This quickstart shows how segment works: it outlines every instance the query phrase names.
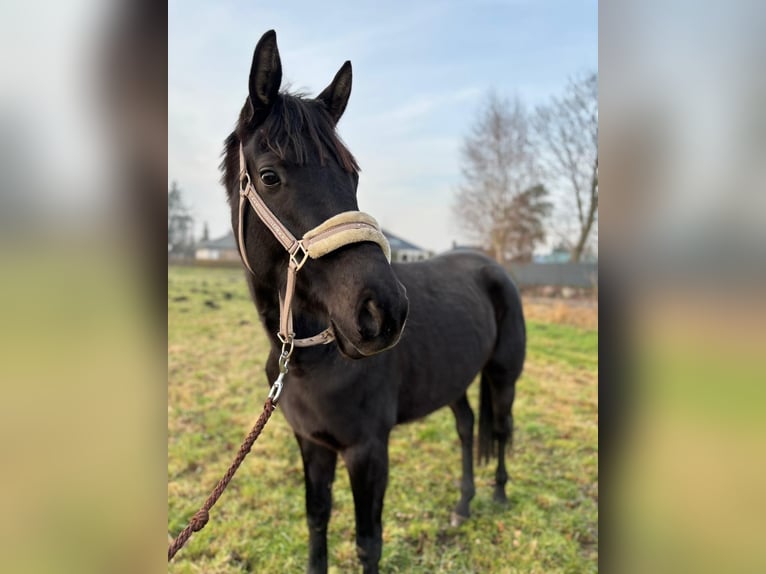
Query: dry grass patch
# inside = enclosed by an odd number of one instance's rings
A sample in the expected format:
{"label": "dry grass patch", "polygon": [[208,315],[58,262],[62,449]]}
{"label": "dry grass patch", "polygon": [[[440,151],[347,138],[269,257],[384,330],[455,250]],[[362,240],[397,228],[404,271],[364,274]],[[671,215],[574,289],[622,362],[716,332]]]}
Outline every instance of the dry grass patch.
{"label": "dry grass patch", "polygon": [[569,300],[532,297],[524,297],[523,300],[525,316],[527,320],[569,325],[589,330],[598,330],[598,300]]}

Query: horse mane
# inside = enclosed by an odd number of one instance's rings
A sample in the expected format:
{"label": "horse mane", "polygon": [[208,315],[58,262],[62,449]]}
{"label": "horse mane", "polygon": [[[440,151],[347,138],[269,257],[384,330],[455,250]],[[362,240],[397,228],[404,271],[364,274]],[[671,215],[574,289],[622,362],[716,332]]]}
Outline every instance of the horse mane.
{"label": "horse mane", "polygon": [[251,124],[252,113],[249,101],[245,102],[234,131],[226,138],[220,166],[222,173],[221,181],[229,192],[237,187],[239,178],[239,143],[245,141],[256,131],[258,134],[259,144],[263,151],[271,151],[283,161],[288,160],[303,166],[314,157],[318,156],[320,164],[324,165],[328,157],[336,161],[348,173],[358,173],[359,167],[354,157],[338,135],[329,113],[321,102],[307,98],[305,94],[284,92],[279,94],[270,113],[262,125],[254,130]]}

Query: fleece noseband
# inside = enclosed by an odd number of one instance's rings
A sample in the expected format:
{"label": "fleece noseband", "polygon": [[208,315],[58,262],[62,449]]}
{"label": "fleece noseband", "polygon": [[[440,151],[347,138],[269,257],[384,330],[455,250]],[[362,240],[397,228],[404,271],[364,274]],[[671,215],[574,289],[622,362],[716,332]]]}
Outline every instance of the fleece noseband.
{"label": "fleece noseband", "polygon": [[286,362],[292,352],[293,346],[304,347],[331,343],[335,338],[331,326],[316,335],[296,340],[293,330],[291,304],[294,292],[297,273],[309,258],[317,259],[345,245],[362,242],[373,242],[380,246],[389,262],[390,260],[390,245],[374,218],[368,214],[358,211],[343,212],[331,217],[316,227],[306,232],[301,239],[297,239],[272,212],[257,192],[248,173],[242,145],[240,144],[239,152],[240,168],[240,193],[237,238],[241,259],[251,274],[255,274],[248,260],[243,230],[244,212],[247,199],[257,215],[289,254],[286,287],[284,297],[280,294],[280,326],[277,335],[283,345],[280,367]]}

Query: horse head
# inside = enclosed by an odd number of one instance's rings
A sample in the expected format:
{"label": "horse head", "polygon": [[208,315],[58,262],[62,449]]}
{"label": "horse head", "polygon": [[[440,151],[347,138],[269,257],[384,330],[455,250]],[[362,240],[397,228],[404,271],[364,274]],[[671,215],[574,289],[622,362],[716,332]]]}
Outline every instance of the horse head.
{"label": "horse head", "polygon": [[[275,32],[269,31],[257,42],[249,78],[249,95],[242,109],[236,129],[227,140],[223,167],[235,231],[242,230],[240,246],[245,263],[252,271],[257,288],[278,290],[284,294],[287,261],[284,242],[280,243],[271,228],[250,209],[243,214],[238,207],[241,174],[246,174],[254,190],[276,219],[297,239],[341,213],[358,212],[357,193],[359,169],[355,159],[337,135],[336,128],[349,100],[352,81],[351,62],[345,62],[327,88],[316,97],[280,92],[282,70]],[[398,281],[379,243],[357,239],[352,243],[332,248],[318,259],[307,258],[296,285],[295,296],[302,314],[310,315],[315,323],[330,325],[340,352],[350,358],[362,358],[385,350],[398,343],[408,312],[408,301],[404,286]],[[243,160],[245,172],[239,167]]]}

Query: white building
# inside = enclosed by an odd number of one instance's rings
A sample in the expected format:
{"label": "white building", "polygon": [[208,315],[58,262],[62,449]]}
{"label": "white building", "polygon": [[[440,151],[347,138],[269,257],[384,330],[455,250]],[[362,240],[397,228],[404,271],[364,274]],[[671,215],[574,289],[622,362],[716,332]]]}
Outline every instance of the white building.
{"label": "white building", "polygon": [[240,259],[237,245],[234,237],[233,232],[229,231],[225,236],[212,240],[202,241],[197,244],[195,251],[195,259],[206,261],[232,261]]}
{"label": "white building", "polygon": [[392,262],[408,262],[421,261],[431,257],[432,253],[405,240],[395,235],[384,229],[383,233],[388,240],[391,248],[392,257],[391,258]]}

